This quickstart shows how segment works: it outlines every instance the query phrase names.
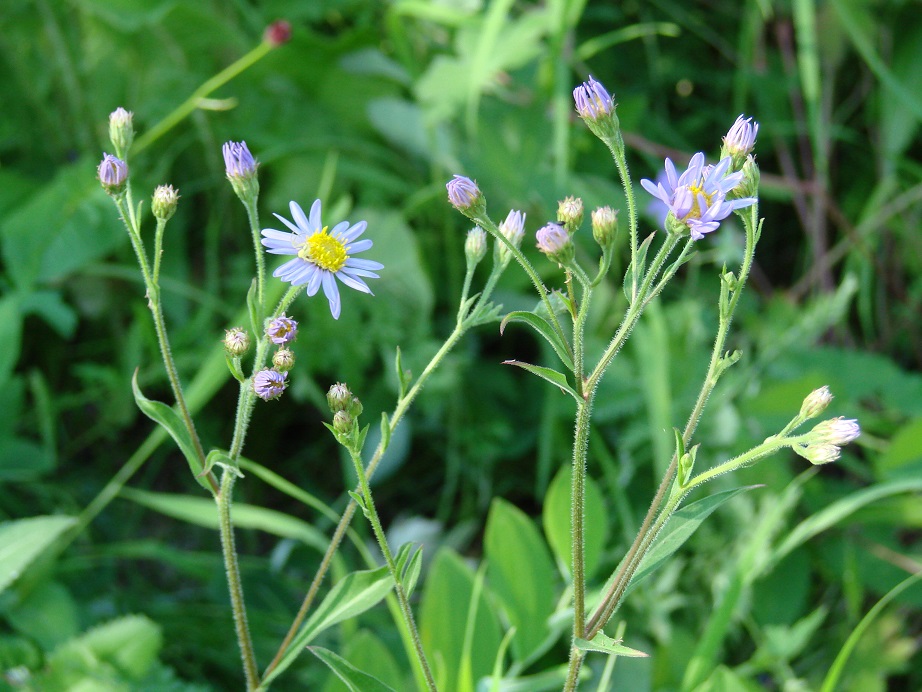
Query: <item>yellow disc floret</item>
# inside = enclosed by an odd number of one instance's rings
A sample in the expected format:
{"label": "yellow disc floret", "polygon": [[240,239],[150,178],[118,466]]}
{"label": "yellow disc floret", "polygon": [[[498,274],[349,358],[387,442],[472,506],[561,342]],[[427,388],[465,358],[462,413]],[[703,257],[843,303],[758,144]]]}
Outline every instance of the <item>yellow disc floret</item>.
{"label": "yellow disc floret", "polygon": [[298,255],[301,259],[309,261],[323,269],[333,272],[338,272],[344,265],[348,257],[345,246],[342,242],[328,234],[328,227],[324,227],[321,231],[315,233],[308,238],[299,250]]}
{"label": "yellow disc floret", "polygon": [[714,193],[707,194],[703,188],[703,181],[697,181],[687,187],[692,194],[693,198],[693,204],[691,209],[684,219],[696,218],[700,218],[704,210],[700,208],[698,196],[700,195],[704,196],[707,205],[710,206]]}

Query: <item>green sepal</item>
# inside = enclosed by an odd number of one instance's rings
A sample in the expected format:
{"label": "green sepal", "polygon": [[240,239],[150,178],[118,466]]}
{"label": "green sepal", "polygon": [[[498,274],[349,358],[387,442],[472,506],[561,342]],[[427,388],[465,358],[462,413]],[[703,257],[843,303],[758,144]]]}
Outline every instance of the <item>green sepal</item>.
{"label": "green sepal", "polygon": [[520,361],[514,360],[507,360],[502,363],[517,366],[542,378],[558,387],[563,391],[570,394],[578,403],[583,403],[583,399],[579,395],[569,384],[565,375],[553,369],[534,365]]}
{"label": "green sepal", "polygon": [[544,318],[532,312],[522,311],[514,311],[507,314],[502,320],[500,326],[500,334],[502,335],[507,325],[511,322],[521,322],[531,327],[549,343],[567,369],[572,371],[574,366],[570,347]]}
{"label": "green sepal", "polygon": [[[649,248],[656,233],[654,232],[649,235],[640,245],[637,250],[636,262],[637,276],[637,286],[641,284],[642,280],[646,273],[646,259]],[[633,280],[632,265],[629,264],[624,276],[623,290],[629,302],[633,302],[632,289]]]}
{"label": "green sepal", "polygon": [[592,651],[610,654],[610,655],[630,657],[649,657],[647,653],[627,647],[621,644],[621,640],[617,640],[610,637],[600,631],[595,635],[591,641],[579,638],[574,638],[574,646],[579,649],[585,651]]}
{"label": "green sepal", "polygon": [[264,331],[262,321],[261,308],[258,304],[258,299],[257,280],[254,278],[248,291],[246,301],[252,332],[257,335],[263,334]]}
{"label": "green sepal", "polygon": [[414,550],[414,544],[410,543],[405,543],[399,550],[395,558],[396,565],[398,574],[405,593],[409,597],[416,585],[421,571],[422,561],[422,547],[417,545]]}
{"label": "green sepal", "polygon": [[732,352],[726,352],[719,360],[715,372],[715,377],[719,377],[730,367],[739,361],[743,352],[739,350],[735,350]]}
{"label": "green sepal", "polygon": [[196,480],[202,487],[212,493],[212,489],[204,477],[206,473],[190,433],[181,417],[177,411],[163,403],[147,399],[141,392],[137,382],[137,368],[132,378],[132,389],[137,406],[147,416],[162,426],[171,436],[177,444],[185,457]]}
{"label": "green sepal", "polygon": [[241,360],[239,356],[233,356],[225,352],[225,357],[228,368],[233,377],[242,385],[245,381],[245,376],[241,367]]}
{"label": "green sepal", "polygon": [[395,363],[395,367],[397,376],[399,391],[399,398],[403,398],[407,391],[409,384],[412,379],[412,373],[408,370],[404,370],[402,364],[402,353],[399,345],[396,350]]}

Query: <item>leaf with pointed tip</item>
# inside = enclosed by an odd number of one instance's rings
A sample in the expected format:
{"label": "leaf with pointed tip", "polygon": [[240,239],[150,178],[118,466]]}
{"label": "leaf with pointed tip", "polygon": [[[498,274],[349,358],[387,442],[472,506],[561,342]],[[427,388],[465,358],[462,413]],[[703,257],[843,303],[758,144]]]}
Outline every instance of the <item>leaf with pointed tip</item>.
{"label": "leaf with pointed tip", "polygon": [[569,346],[544,318],[539,316],[532,312],[522,311],[514,311],[507,314],[503,319],[500,325],[500,333],[503,334],[506,327],[510,322],[521,322],[531,327],[549,343],[568,370],[573,371],[573,361]]}
{"label": "leaf with pointed tip", "polygon": [[576,391],[570,387],[565,375],[553,369],[534,365],[520,361],[512,360],[507,360],[502,364],[511,364],[526,370],[542,378],[558,387],[563,391],[570,394],[577,402],[582,403],[583,401]]}
{"label": "leaf with pointed tip", "polygon": [[[639,287],[646,272],[646,259],[649,248],[656,233],[655,232],[646,237],[638,248],[636,260],[637,276],[636,282]],[[624,285],[623,283],[624,292],[629,301],[633,301],[632,290],[633,279],[632,268],[629,264],[624,276]]]}
{"label": "leaf with pointed tip", "polygon": [[257,280],[254,278],[248,291],[246,300],[248,312],[252,330],[254,334],[261,334],[263,331],[263,326],[261,322],[261,306],[257,305],[258,299]]}
{"label": "leaf with pointed tip", "polygon": [[615,656],[636,657],[648,657],[649,654],[622,645],[620,641],[609,637],[601,631],[595,635],[591,641],[579,638],[574,638],[574,646],[584,651],[592,651],[610,654]]}
{"label": "leaf with pointed tip", "polygon": [[394,692],[393,688],[382,682],[377,678],[360,670],[334,652],[321,647],[307,647],[310,651],[329,667],[351,692]]}

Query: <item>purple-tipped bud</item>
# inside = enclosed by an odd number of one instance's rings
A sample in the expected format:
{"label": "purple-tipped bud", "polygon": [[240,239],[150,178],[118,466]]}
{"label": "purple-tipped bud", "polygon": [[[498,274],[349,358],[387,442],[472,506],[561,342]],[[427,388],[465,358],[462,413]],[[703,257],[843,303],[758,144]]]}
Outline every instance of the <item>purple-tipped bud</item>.
{"label": "purple-tipped bud", "polygon": [[483,197],[481,192],[476,183],[469,178],[458,175],[454,175],[453,179],[446,184],[449,201],[456,209],[465,213],[475,208],[479,205],[483,203]]}
{"label": "purple-tipped bud", "polygon": [[567,265],[574,258],[574,249],[569,235],[564,227],[555,223],[549,223],[536,232],[537,247],[551,259],[561,265]]}
{"label": "purple-tipped bud", "polygon": [[291,37],[291,26],[289,22],[284,20],[278,20],[269,25],[264,32],[264,41],[271,44],[273,47],[277,47],[289,41]]}
{"label": "purple-tipped bud", "polygon": [[465,255],[469,270],[471,270],[482,260],[486,253],[487,249],[487,239],[486,232],[479,227],[475,227],[468,232],[465,242]]}
{"label": "purple-tipped bud", "polygon": [[265,401],[267,401],[279,398],[287,386],[287,372],[280,372],[274,369],[263,369],[254,376],[253,381],[253,387],[256,394]]}
{"label": "purple-tipped bud", "polygon": [[829,390],[828,386],[823,386],[809,394],[804,400],[800,411],[800,415],[804,420],[808,420],[817,417],[827,408],[833,397]]}
{"label": "purple-tipped bud", "polygon": [[338,410],[334,415],[332,424],[335,431],[341,435],[347,435],[352,431],[355,422],[353,417],[346,410]]}
{"label": "purple-tipped bud", "polygon": [[229,330],[226,330],[226,334],[223,343],[225,350],[229,355],[238,357],[243,355],[249,350],[250,344],[250,338],[248,332],[239,327],[235,327]]}
{"label": "purple-tipped bud", "polygon": [[129,173],[127,164],[122,160],[110,154],[105,154],[98,168],[98,177],[104,189],[111,195],[115,195],[121,193],[124,189]]}
{"label": "purple-tipped bud", "polygon": [[582,199],[574,196],[569,196],[558,203],[557,219],[566,229],[571,234],[575,232],[581,224],[584,216],[583,205]]}
{"label": "purple-tipped bud", "polygon": [[838,417],[821,422],[811,430],[812,439],[818,444],[829,444],[839,446],[843,446],[855,440],[860,434],[860,428],[856,419],[846,419],[842,417]]}
{"label": "purple-tipped bud", "polygon": [[222,151],[225,164],[226,174],[229,179],[240,178],[255,176],[257,167],[257,163],[248,148],[245,142],[239,142],[228,141],[222,146]]}
{"label": "purple-tipped bud", "polygon": [[171,185],[161,185],[156,188],[152,200],[151,206],[152,212],[156,218],[162,221],[168,221],[174,214],[178,205],[179,194]]}
{"label": "purple-tipped bud", "polygon": [[610,246],[613,242],[616,234],[618,216],[617,211],[608,206],[595,209],[591,214],[591,221],[593,236],[596,241],[603,249]]}
{"label": "purple-tipped bud", "polygon": [[109,115],[109,133],[110,139],[117,153],[121,156],[126,156],[134,138],[133,115],[134,114],[121,107],[119,107]]}
{"label": "purple-tipped bud", "polygon": [[[516,249],[520,248],[525,233],[524,228],[524,223],[526,218],[526,214],[517,210],[510,210],[505,220],[499,224],[498,228],[500,232]],[[505,243],[497,241],[494,246],[494,261],[505,267],[512,257],[512,253]]]}
{"label": "purple-tipped bud", "polygon": [[588,80],[573,90],[573,95],[576,109],[581,118],[595,120],[613,114],[615,107],[614,101],[602,84],[590,76]]}
{"label": "purple-tipped bud", "polygon": [[275,369],[281,372],[289,372],[295,363],[295,357],[292,351],[288,347],[284,347],[277,350],[272,359],[272,362]]}
{"label": "purple-tipped bud", "polygon": [[332,413],[349,409],[352,403],[353,396],[347,385],[343,383],[336,383],[329,388],[327,395],[327,401]]}
{"label": "purple-tipped bud", "polygon": [[291,342],[297,337],[298,325],[296,321],[283,314],[280,316],[270,321],[266,328],[266,334],[272,343],[279,345],[283,345]]}
{"label": "purple-tipped bud", "polygon": [[[723,150],[720,157],[731,156],[736,161],[742,162],[745,158],[754,148],[759,126],[758,122],[753,122],[751,117],[746,119],[741,113],[737,118],[734,124],[723,139]],[[733,170],[738,169],[734,166]]]}

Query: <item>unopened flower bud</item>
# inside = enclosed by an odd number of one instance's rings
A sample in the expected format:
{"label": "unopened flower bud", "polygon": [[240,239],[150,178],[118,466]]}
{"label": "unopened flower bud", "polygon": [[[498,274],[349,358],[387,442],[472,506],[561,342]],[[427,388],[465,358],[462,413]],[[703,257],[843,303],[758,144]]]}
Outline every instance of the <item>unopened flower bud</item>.
{"label": "unopened flower bud", "polygon": [[243,355],[249,350],[250,344],[250,338],[248,332],[239,327],[235,327],[229,330],[226,330],[226,334],[223,343],[225,350],[229,355],[238,357]]}
{"label": "unopened flower bud", "polygon": [[455,174],[453,179],[446,184],[449,202],[457,209],[470,218],[475,219],[484,213],[486,207],[484,198],[476,183],[469,178]]}
{"label": "unopened flower bud", "polygon": [[277,345],[282,345],[290,343],[297,337],[298,325],[296,321],[283,314],[282,315],[270,321],[266,328],[266,334],[270,341]]}
{"label": "unopened flower bud", "polygon": [[363,411],[363,406],[358,398],[353,395],[347,410],[352,417],[357,420]]}
{"label": "unopened flower bud", "polygon": [[280,372],[288,372],[293,366],[295,361],[295,357],[292,351],[288,347],[284,347],[277,350],[272,359],[273,366]]}
{"label": "unopened flower bud", "polygon": [[690,231],[688,225],[676,217],[675,213],[670,210],[666,217],[664,225],[667,233],[679,236],[689,235]]}
{"label": "unopened flower bud", "polygon": [[793,448],[795,452],[815,465],[821,465],[837,461],[840,456],[840,448],[832,444],[811,444],[807,445],[795,445]]}
{"label": "unopened flower bud", "polygon": [[616,234],[618,215],[617,211],[608,206],[595,209],[591,214],[591,221],[593,236],[596,241],[603,249],[612,245]]}
{"label": "unopened flower bud", "polygon": [[829,390],[828,386],[824,386],[810,393],[804,400],[800,411],[800,415],[804,420],[808,420],[817,417],[827,408],[833,397]]}
{"label": "unopened flower bud", "polygon": [[818,444],[829,444],[839,446],[843,446],[855,440],[860,434],[860,428],[856,419],[846,419],[842,417],[829,419],[820,423],[814,427],[810,434],[814,442]]}
{"label": "unopened flower bud", "polygon": [[266,401],[273,400],[279,398],[287,386],[287,372],[280,372],[274,369],[263,369],[254,376],[253,381],[254,392],[261,398]]}
{"label": "unopened flower bud", "polygon": [[742,168],[743,177],[739,184],[727,193],[727,198],[731,200],[745,198],[754,198],[758,196],[760,181],[760,171],[754,157],[750,154],[743,163]]}
{"label": "unopened flower bud", "polygon": [[167,221],[174,215],[178,205],[179,194],[171,185],[161,185],[156,188],[152,199],[151,208],[153,213],[156,218],[162,221]]}
{"label": "unopened flower bud", "polygon": [[98,168],[98,177],[103,187],[107,193],[113,196],[120,194],[124,191],[129,172],[127,164],[122,160],[110,154],[105,154]]}
{"label": "unopened flower bud", "polygon": [[547,255],[551,260],[556,262],[560,265],[566,265],[573,260],[575,251],[569,235],[561,225],[554,223],[549,223],[536,232],[537,248]]}
{"label": "unopened flower bud", "polygon": [[222,150],[225,166],[226,175],[238,197],[245,203],[255,200],[258,195],[259,187],[257,172],[258,164],[250,152],[245,142],[239,142],[228,141],[223,145]]}
{"label": "unopened flower bud", "polygon": [[291,36],[291,26],[289,22],[282,20],[278,20],[269,25],[264,32],[263,40],[275,47],[282,45],[290,40]]}
{"label": "unopened flower bud", "polygon": [[583,203],[581,198],[569,196],[558,203],[557,221],[564,225],[567,231],[571,234],[575,232],[581,224],[583,219]]}
{"label": "unopened flower bud", "polygon": [[[524,234],[524,223],[526,218],[526,214],[517,210],[510,210],[505,220],[499,224],[498,228],[500,232],[516,249],[520,249]],[[494,261],[504,266],[510,261],[512,254],[506,244],[501,241],[496,241],[494,246],[495,250]]]}
{"label": "unopened flower bud", "polygon": [[482,260],[486,253],[487,249],[487,241],[486,232],[479,227],[475,227],[468,232],[465,243],[465,254],[469,269],[471,270]]}
{"label": "unopened flower bud", "polygon": [[612,141],[616,136],[620,127],[619,121],[615,111],[616,104],[603,85],[590,76],[589,80],[574,89],[573,96],[577,112],[594,134],[604,141]]}
{"label": "unopened flower bud", "polygon": [[347,411],[343,410],[335,411],[332,424],[337,433],[341,435],[347,435],[352,431],[354,424],[354,419]]}
{"label": "unopened flower bud", "polygon": [[133,114],[121,107],[119,107],[109,115],[109,136],[117,154],[123,157],[127,155],[134,138],[133,118]]}
{"label": "unopened flower bud", "polygon": [[720,160],[730,155],[732,159],[731,172],[740,170],[746,157],[753,151],[759,126],[758,122],[753,122],[751,117],[746,119],[742,114],[737,117],[735,122],[723,139],[723,144],[720,155]]}
{"label": "unopened flower bud", "polygon": [[326,396],[328,404],[332,412],[334,413],[348,409],[352,403],[353,395],[345,383],[337,383],[330,387]]}

